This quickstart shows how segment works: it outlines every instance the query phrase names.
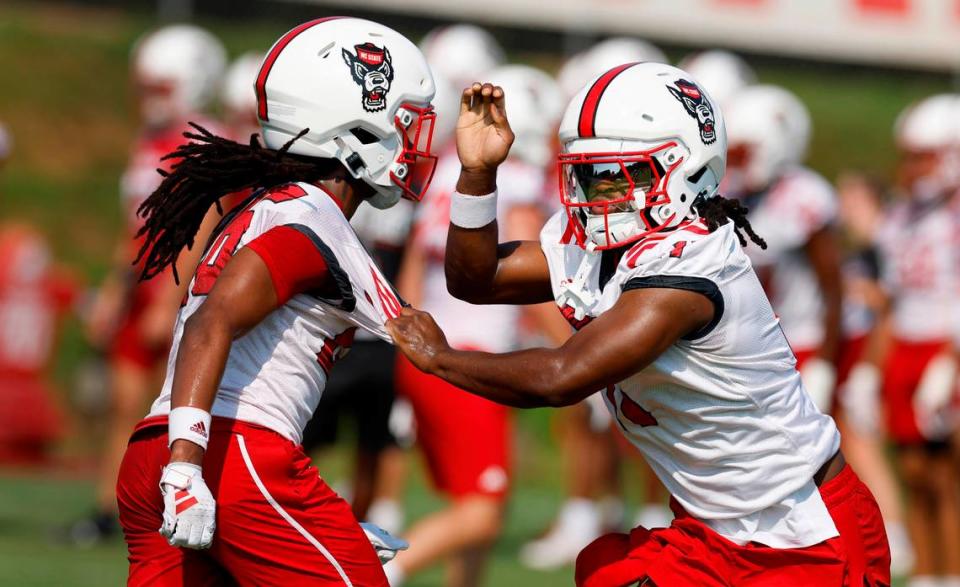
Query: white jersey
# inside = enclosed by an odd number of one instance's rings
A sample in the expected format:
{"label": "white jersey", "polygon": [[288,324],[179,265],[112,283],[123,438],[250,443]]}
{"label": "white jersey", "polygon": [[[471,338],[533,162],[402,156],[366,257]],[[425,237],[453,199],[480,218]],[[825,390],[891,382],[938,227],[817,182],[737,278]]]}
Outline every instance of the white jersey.
{"label": "white jersey", "polygon": [[[461,166],[454,151],[440,159],[431,188],[418,208],[411,246],[421,249],[425,259],[425,271],[420,309],[430,313],[444,332],[449,343],[456,348],[500,352],[509,351],[517,345],[521,308],[513,305],[474,305],[455,298],[447,290],[444,263],[447,235],[450,219],[450,196],[455,189]],[[498,169],[498,218],[502,224],[511,207],[519,205],[538,205],[543,192],[544,172],[521,162],[509,160]]]}
{"label": "white jersey", "polygon": [[925,206],[909,202],[896,203],[890,210],[878,234],[877,246],[881,259],[881,279],[893,301],[892,314],[894,333],[897,338],[912,342],[944,341],[951,337],[960,319],[957,301],[960,290],[960,205],[956,201]]}
{"label": "white jersey", "polygon": [[585,251],[575,244],[562,244],[568,221],[561,211],[545,225],[540,239],[550,270],[553,292],[564,314],[576,328],[613,307],[623,291],[640,288],[675,288],[700,292],[713,302],[717,313],[711,324],[675,343],[648,367],[603,392],[608,408],[624,434],[643,454],[662,483],[689,513],[738,544],[754,541],[778,548],[804,547],[838,535],[811,477],[839,448],[839,434],[832,419],[819,412],[803,388],[794,357],[761,286],[729,223],[710,234],[700,223],[646,238],[616,258],[614,250],[603,253]]}
{"label": "white jersey", "polygon": [[750,222],[757,234],[767,241],[767,250],[748,246],[747,252],[779,318],[785,334],[792,347],[799,350],[816,350],[821,345],[824,336],[823,319],[825,309],[818,281],[804,249],[812,235],[835,221],[838,213],[838,201],[832,186],[820,175],[806,168],[795,168],[786,174],[764,194],[744,201],[750,209]]}
{"label": "white jersey", "polygon": [[360,327],[390,342],[384,322],[399,313],[400,303],[393,290],[369,256],[335,201],[321,189],[304,182],[275,188],[262,193],[248,206],[231,214],[206,254],[191,283],[188,296],[178,315],[164,384],[160,395],[153,404],[149,417],[169,413],[176,359],[185,323],[202,304],[220,271],[237,251],[274,227],[289,226],[309,237],[322,255],[335,285],[336,295],[321,299],[318,295],[298,294],[276,309],[248,333],[233,342],[211,414],[262,425],[297,443],[301,441],[303,429],[316,409],[332,363],[348,350],[355,328]]}

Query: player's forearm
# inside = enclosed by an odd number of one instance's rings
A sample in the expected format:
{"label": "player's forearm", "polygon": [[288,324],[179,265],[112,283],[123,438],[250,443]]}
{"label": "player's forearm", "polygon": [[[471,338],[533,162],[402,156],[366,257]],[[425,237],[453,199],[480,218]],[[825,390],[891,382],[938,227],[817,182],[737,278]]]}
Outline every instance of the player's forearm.
{"label": "player's forearm", "polygon": [[[476,303],[492,294],[498,262],[497,246],[499,238],[497,221],[494,221],[484,227],[472,229],[463,228],[452,223],[449,228],[445,256],[445,273],[449,292],[457,298]],[[496,191],[496,171],[473,172],[462,169],[456,190],[465,195],[485,195]]]}
{"label": "player's forearm", "polygon": [[[202,307],[186,322],[177,355],[171,400],[171,410],[183,407],[192,407],[209,413],[212,408],[226,364],[233,337],[229,324],[225,321],[217,319],[216,312],[204,312]],[[171,444],[171,462],[187,462],[201,465],[204,451],[200,446],[190,441],[180,439]]]}
{"label": "player's forearm", "polygon": [[577,370],[572,368],[560,349],[549,349],[537,348],[502,354],[467,351],[447,350],[434,357],[431,373],[460,388],[500,404],[521,408],[552,407],[571,405],[583,399],[602,385],[579,381]]}

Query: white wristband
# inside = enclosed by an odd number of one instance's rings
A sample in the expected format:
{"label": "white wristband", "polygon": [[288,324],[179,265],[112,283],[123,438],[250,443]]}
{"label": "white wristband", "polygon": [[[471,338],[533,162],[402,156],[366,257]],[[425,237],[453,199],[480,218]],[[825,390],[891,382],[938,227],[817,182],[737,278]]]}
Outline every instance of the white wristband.
{"label": "white wristband", "polygon": [[183,439],[195,443],[206,451],[211,423],[211,414],[204,410],[192,407],[179,407],[172,409],[168,417],[168,447],[176,440]]}
{"label": "white wristband", "polygon": [[458,227],[472,229],[483,227],[496,220],[497,210],[497,192],[495,191],[487,195],[479,196],[465,195],[455,191],[451,196],[450,217],[450,222]]}

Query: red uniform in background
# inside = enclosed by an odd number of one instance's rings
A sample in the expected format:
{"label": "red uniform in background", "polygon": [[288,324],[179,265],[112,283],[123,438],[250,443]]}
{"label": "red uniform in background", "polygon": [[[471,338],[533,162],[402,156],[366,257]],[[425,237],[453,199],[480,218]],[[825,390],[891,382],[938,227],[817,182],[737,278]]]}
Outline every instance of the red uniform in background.
{"label": "red uniform in background", "polygon": [[76,299],[78,290],[76,281],[52,264],[49,248],[42,235],[24,224],[0,227],[0,343],[0,462],[35,462],[43,460],[46,448],[62,435],[64,423],[47,376],[55,348],[60,323]]}

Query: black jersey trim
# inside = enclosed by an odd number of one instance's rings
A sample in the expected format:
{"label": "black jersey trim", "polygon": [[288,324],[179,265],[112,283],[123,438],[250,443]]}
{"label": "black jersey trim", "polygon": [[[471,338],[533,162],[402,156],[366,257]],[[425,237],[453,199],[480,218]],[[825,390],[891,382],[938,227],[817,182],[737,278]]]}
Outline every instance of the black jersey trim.
{"label": "black jersey trim", "polygon": [[710,322],[701,328],[682,337],[685,340],[695,340],[710,334],[722,318],[725,306],[723,297],[717,285],[712,281],[706,278],[693,276],[659,275],[636,277],[629,280],[622,286],[622,291],[626,292],[630,290],[660,288],[676,289],[694,292],[704,295],[714,305],[714,315]]}
{"label": "black jersey trim", "polygon": [[311,240],[326,262],[330,273],[340,294],[340,300],[326,298],[315,293],[309,294],[324,302],[347,312],[353,312],[356,306],[356,299],[353,293],[353,288],[348,274],[342,267],[333,252],[319,236],[310,228],[301,224],[286,224],[290,228],[296,230]]}

